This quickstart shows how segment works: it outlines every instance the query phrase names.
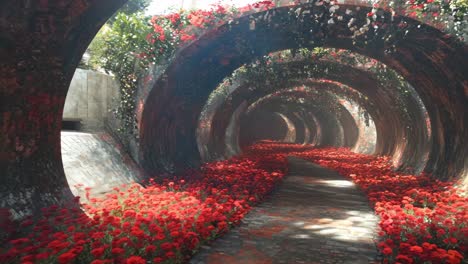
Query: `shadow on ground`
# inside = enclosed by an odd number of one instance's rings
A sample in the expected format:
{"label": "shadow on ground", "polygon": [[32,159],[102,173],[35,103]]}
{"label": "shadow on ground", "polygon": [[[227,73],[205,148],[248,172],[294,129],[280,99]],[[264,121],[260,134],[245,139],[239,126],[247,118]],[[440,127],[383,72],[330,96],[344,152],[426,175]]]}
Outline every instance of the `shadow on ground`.
{"label": "shadow on ground", "polygon": [[271,195],[269,199],[252,210],[245,218],[240,226],[214,242],[211,246],[204,246],[198,254],[191,260],[191,264],[206,263],[218,264],[241,263],[247,264],[266,263],[379,263],[378,253],[375,244],[378,219],[370,208],[365,196],[352,182],[347,180],[337,173],[301,159],[294,157],[289,157],[290,171],[279,188]]}

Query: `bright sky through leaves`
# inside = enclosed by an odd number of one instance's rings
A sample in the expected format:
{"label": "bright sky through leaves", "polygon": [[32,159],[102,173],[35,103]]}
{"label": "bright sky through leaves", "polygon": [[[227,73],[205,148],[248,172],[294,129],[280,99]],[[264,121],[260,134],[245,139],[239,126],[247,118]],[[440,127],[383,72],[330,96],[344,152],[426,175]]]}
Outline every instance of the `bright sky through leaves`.
{"label": "bright sky through leaves", "polygon": [[147,9],[147,13],[151,15],[168,13],[172,9],[178,9],[182,7],[187,9],[196,8],[204,9],[208,8],[212,5],[218,3],[226,4],[236,6],[244,6],[248,4],[254,3],[260,1],[258,0],[199,0],[154,0]]}

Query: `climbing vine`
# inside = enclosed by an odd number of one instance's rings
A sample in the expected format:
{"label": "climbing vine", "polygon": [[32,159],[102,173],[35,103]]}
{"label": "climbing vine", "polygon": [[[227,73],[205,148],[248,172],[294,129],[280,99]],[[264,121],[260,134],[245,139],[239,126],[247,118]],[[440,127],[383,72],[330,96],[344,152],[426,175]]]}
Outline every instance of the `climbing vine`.
{"label": "climbing vine", "polygon": [[105,39],[107,46],[103,53],[106,59],[103,62],[103,68],[113,73],[118,81],[120,90],[120,96],[118,103],[113,111],[115,115],[121,122],[121,126],[117,132],[124,132],[131,135],[136,135],[135,108],[135,103],[136,89],[140,75],[148,70],[148,66],[150,62],[147,58],[137,56],[136,51],[140,49],[145,50],[151,48],[145,37],[150,31],[143,14],[139,13],[128,15],[122,13],[117,15],[111,27],[105,31]]}
{"label": "climbing vine", "polygon": [[215,5],[209,10],[183,10],[167,15],[149,17],[140,12],[131,13],[125,12],[120,12],[112,18],[112,22],[102,28],[88,50],[90,57],[86,67],[93,69],[102,69],[116,77],[120,87],[120,97],[117,105],[113,111],[114,115],[120,120],[121,125],[117,131],[133,137],[137,137],[137,125],[135,113],[136,93],[139,82],[151,66],[160,64],[170,59],[176,51],[188,44],[206,31],[217,26],[246,14],[265,10],[274,6],[269,0],[241,8],[229,8],[219,5]]}
{"label": "climbing vine", "polygon": [[[159,65],[170,60],[176,52],[190,43],[209,30],[221,25],[230,23],[239,17],[281,6],[283,1],[262,1],[257,3],[238,8],[220,5],[213,5],[209,10],[183,10],[167,15],[148,17],[140,13],[124,14],[115,17],[111,27],[105,27],[101,32],[102,38],[97,38],[94,43],[106,43],[100,53],[103,58],[91,59],[95,67],[100,67],[114,74],[119,82],[121,100],[114,112],[122,122],[121,130],[136,136],[135,100],[138,83],[152,65]],[[354,45],[369,45],[374,41],[384,40],[390,53],[394,49],[397,41],[405,36],[408,32],[418,28],[410,28],[403,19],[398,26],[388,22],[394,18],[384,17],[384,10],[390,12],[392,16],[400,14],[415,18],[444,30],[462,39],[466,39],[468,0],[427,0],[391,1],[383,0],[372,3],[373,9],[367,15],[367,22],[358,24],[351,11],[346,13],[349,17],[348,27],[354,34]],[[334,13],[340,8],[336,1],[320,0],[308,0],[306,1],[294,1],[293,4],[310,3],[322,8],[330,19],[326,21],[321,21],[317,25],[337,23],[345,18]],[[317,48],[312,54],[317,57],[335,56],[336,52],[332,50]],[[292,8],[291,12],[298,16],[310,16],[304,10]],[[303,56],[310,52],[305,49],[290,51],[293,56],[298,52]],[[256,24],[253,16],[250,28],[255,28]],[[302,32],[291,32],[291,34],[302,34]],[[260,63],[268,63],[267,59]],[[353,63],[360,63],[354,59]],[[240,41],[237,45],[243,45]],[[270,78],[282,78],[278,76]]]}
{"label": "climbing vine", "polygon": [[[397,94],[395,98],[395,106],[400,110],[401,114],[406,116],[405,120],[411,120],[407,104],[407,100],[411,97],[417,98],[411,91],[409,84],[397,73],[376,60],[345,50],[341,50],[320,47],[311,49],[302,48],[297,50],[286,50],[269,54],[250,64],[245,65],[236,70],[232,75],[224,79],[220,85],[210,96],[207,105],[212,104],[217,101],[222,101],[227,99],[230,93],[238,87],[248,87],[247,92],[251,93],[271,91],[273,93],[280,88],[291,87],[300,84],[304,85],[312,79],[322,79],[324,73],[336,71],[340,69],[334,69],[334,64],[327,64],[327,62],[336,62],[369,72],[381,86]],[[324,80],[340,87],[340,93],[364,106],[368,108],[374,107],[367,97],[343,85],[343,84]],[[201,116],[201,120],[209,116],[209,107],[205,107],[204,111]],[[368,123],[369,119],[368,113],[362,109],[361,115]],[[318,60],[324,62],[324,65],[317,64]],[[324,100],[324,105],[333,105]],[[286,63],[290,65],[290,68],[285,68]],[[297,100],[293,98],[289,100]]]}

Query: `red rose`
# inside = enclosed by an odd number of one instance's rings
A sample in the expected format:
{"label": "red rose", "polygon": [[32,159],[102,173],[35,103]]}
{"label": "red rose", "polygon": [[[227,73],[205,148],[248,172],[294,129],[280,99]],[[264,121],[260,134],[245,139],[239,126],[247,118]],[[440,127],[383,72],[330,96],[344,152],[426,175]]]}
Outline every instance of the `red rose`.
{"label": "red rose", "polygon": [[390,255],[394,252],[393,251],[390,247],[385,247],[382,251],[383,254],[386,255]]}
{"label": "red rose", "polygon": [[106,248],[101,247],[91,250],[91,254],[96,258],[101,258],[103,256],[105,249]]}
{"label": "red rose", "polygon": [[137,256],[132,256],[128,258],[127,258],[125,263],[128,264],[146,264],[146,260],[141,257]]}
{"label": "red rose", "polygon": [[58,262],[61,264],[65,264],[70,263],[75,259],[77,255],[73,253],[67,252],[62,254],[58,257]]}

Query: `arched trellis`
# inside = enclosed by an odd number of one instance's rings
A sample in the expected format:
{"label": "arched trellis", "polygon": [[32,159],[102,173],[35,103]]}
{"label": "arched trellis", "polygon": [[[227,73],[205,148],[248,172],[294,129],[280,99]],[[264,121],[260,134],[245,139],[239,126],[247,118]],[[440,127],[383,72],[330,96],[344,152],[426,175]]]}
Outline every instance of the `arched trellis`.
{"label": "arched trellis", "polygon": [[295,128],[295,137],[293,142],[290,143],[296,143],[301,144],[304,142],[305,136],[305,132],[306,128],[305,126],[305,122],[299,118],[295,112],[288,111],[280,113],[283,114],[291,121]]}
{"label": "arched trellis", "polygon": [[[145,103],[152,106],[163,98],[155,99],[160,95],[167,99],[167,104],[157,105],[161,111],[146,106],[142,121],[142,164],[150,171],[197,163],[199,159],[196,150],[194,133],[197,119],[197,112],[208,92],[214,89],[213,85],[203,86],[204,82],[196,82],[186,86],[189,79],[205,78],[206,84],[217,83],[230,72],[253,57],[270,51],[318,44],[355,50],[380,60],[397,70],[417,89],[428,109],[436,145],[431,151],[428,170],[443,178],[450,176],[462,175],[467,166],[462,158],[466,156],[468,137],[464,117],[466,113],[464,90],[466,86],[466,46],[428,26],[415,27],[420,23],[414,20],[382,13],[388,28],[375,34],[373,28],[362,36],[378,39],[384,31],[396,28],[403,20],[409,32],[404,41],[398,41],[395,53],[386,54],[384,43],[375,43],[365,47],[353,46],[353,32],[346,27],[353,15],[358,24],[364,24],[370,8],[342,5],[334,15],[342,15],[343,19],[332,24],[325,23],[331,18],[327,5],[320,7],[305,4],[298,13],[288,12],[297,8],[283,7],[267,14],[263,13],[239,19],[238,23],[223,26],[211,32],[182,52],[166,73],[169,78],[157,80],[160,88],[166,79],[169,85],[165,88],[151,90],[155,95]],[[1,64],[2,124],[0,171],[4,172],[0,183],[1,207],[14,208],[18,216],[29,213],[33,210],[51,204],[59,203],[71,197],[65,178],[60,157],[60,123],[64,99],[74,70],[86,47],[105,20],[123,4],[125,0],[77,1],[61,2],[49,1],[29,2],[26,6],[23,1],[5,0],[0,5],[2,47],[0,51]],[[178,131],[176,141],[154,142],[172,134],[163,132],[166,125],[172,131]],[[178,72],[184,73],[195,64],[199,69],[181,80],[173,81]],[[254,46],[253,52],[237,52],[245,49],[232,45],[237,37],[243,41],[236,42]],[[182,86],[188,87],[185,96],[197,91],[192,100],[183,100],[178,92]],[[304,17],[323,13],[322,19],[316,23]],[[224,65],[217,59],[231,55],[230,63]],[[256,19],[256,30],[248,30],[252,19]],[[151,128],[154,121],[164,123],[155,128]],[[180,147],[189,142],[188,152]],[[179,111],[179,114],[163,114],[167,111]],[[193,87],[205,87],[205,92]],[[160,162],[157,157],[169,157]],[[11,196],[23,199],[7,199]],[[202,58],[206,59],[205,63],[199,63]]]}
{"label": "arched trellis", "polygon": [[[297,85],[305,84],[310,85],[314,84],[314,81],[304,80],[306,81],[284,78],[288,81],[280,82],[272,82],[275,84],[266,84],[262,87],[251,87],[248,82],[236,89],[234,93],[225,100],[219,107],[213,115],[215,119],[207,121],[212,123],[209,129],[203,131],[206,133],[210,133],[211,135],[207,137],[203,143],[203,145],[207,146],[207,151],[213,152],[210,156],[222,155],[224,152],[224,147],[222,143],[224,140],[224,132],[228,125],[227,121],[230,119],[228,117],[231,113],[231,109],[236,108],[237,101],[252,103],[261,97],[285,87],[282,86],[289,86],[293,87]],[[348,94],[357,97],[360,96],[356,93],[349,92]],[[343,89],[335,89],[335,91],[344,92]]]}
{"label": "arched trellis", "polygon": [[285,97],[272,97],[267,100],[265,104],[257,108],[243,119],[240,124],[241,130],[243,126],[248,126],[250,122],[255,122],[255,113],[260,112],[276,112],[299,111],[308,110],[315,115],[318,126],[321,128],[322,134],[316,145],[319,146],[342,146],[344,141],[343,129],[338,115],[334,114],[327,109],[319,105],[314,105],[312,100],[308,100],[307,104],[302,103],[292,100],[285,100]]}
{"label": "arched trellis", "polygon": [[[230,119],[229,124],[225,132],[225,140],[224,144],[226,147],[225,153],[225,157],[231,157],[240,153],[241,153],[240,145],[239,140],[240,126],[239,128],[240,117],[247,108],[248,106],[245,101],[237,107]],[[208,149],[204,149],[205,153],[209,153]],[[200,149],[200,153],[202,153],[201,151]]]}
{"label": "arched trellis", "polygon": [[286,115],[282,113],[276,112],[276,114],[280,116],[283,120],[285,123],[287,127],[287,131],[285,135],[282,139],[283,142],[288,143],[294,143],[296,140],[296,126],[292,120]]}
{"label": "arched trellis", "polygon": [[[242,124],[239,128],[239,149],[243,149],[257,142],[266,140],[287,143],[294,143],[291,139],[292,134],[295,140],[296,127],[284,112],[268,111],[257,111],[247,118],[244,117],[240,122]],[[267,122],[262,122],[265,116],[275,117],[277,118]],[[235,153],[234,155],[242,154],[242,150],[240,153]]]}
{"label": "arched trellis", "polygon": [[[298,134],[296,138],[296,142],[302,144],[310,144],[317,146],[321,140],[321,129],[316,116],[309,111],[302,109],[297,112],[291,109],[282,110],[294,123]],[[247,109],[248,105],[245,101],[238,106],[229,120],[230,120],[225,132],[224,143],[219,143],[226,147],[224,148],[225,154],[221,157],[212,157],[212,159],[220,158],[219,159],[227,158],[238,155],[242,152],[240,146],[239,138],[240,130],[240,119]],[[207,153],[204,155],[210,155],[207,149],[200,149],[200,153]],[[200,145],[200,147],[206,147],[206,145]]]}
{"label": "arched trellis", "polygon": [[[417,98],[410,96],[402,96],[399,90],[392,87],[392,83],[383,84],[369,72],[346,65],[328,61],[294,61],[276,65],[268,74],[272,76],[280,75],[275,80],[264,86],[256,87],[259,83],[239,82],[234,80],[234,84],[238,89],[228,88],[234,90],[227,98],[225,102],[218,107],[219,111],[214,114],[210,127],[211,131],[207,130],[211,134],[210,138],[214,142],[205,142],[206,148],[214,148],[213,153],[223,153],[223,149],[216,149],[222,146],[223,138],[223,132],[226,128],[228,117],[239,102],[249,99],[253,100],[268,93],[272,90],[279,89],[286,85],[300,85],[302,78],[316,77],[334,80],[351,87],[362,93],[368,100],[360,100],[359,95],[347,91],[344,95],[358,100],[373,117],[376,122],[378,133],[378,141],[376,154],[383,155],[396,155],[398,150],[404,150],[397,155],[399,159],[407,160],[405,164],[401,164],[403,168],[410,166],[424,166],[425,161],[423,157],[430,145],[427,135],[427,127],[422,115],[421,106],[417,104]],[[396,103],[402,102],[406,105],[403,109]],[[335,87],[329,86],[325,88],[338,91]],[[267,75],[264,80],[269,80]]]}
{"label": "arched trellis", "polygon": [[[272,51],[321,45],[351,50],[379,60],[397,71],[413,85],[426,105],[432,105],[428,112],[434,125],[434,137],[438,142],[432,150],[428,170],[434,170],[439,176],[452,175],[462,171],[465,165],[456,156],[464,155],[466,150],[458,146],[465,144],[466,131],[463,125],[464,121],[457,113],[466,112],[463,101],[465,80],[463,66],[467,63],[460,59],[466,52],[462,44],[434,29],[411,19],[392,15],[382,11],[382,23],[386,25],[376,30],[370,28],[362,37],[367,39],[368,44],[363,46],[353,45],[353,33],[348,26],[350,19],[354,18],[356,24],[362,25],[366,23],[369,8],[346,5],[341,5],[335,14],[330,14],[327,6],[316,6],[305,4],[298,8],[285,7],[241,18],[234,22],[212,31],[178,54],[178,58],[168,67],[163,78],[158,79],[149,95],[144,109],[141,121],[141,143],[143,159],[142,163],[148,171],[164,169],[171,170],[197,164],[200,160],[195,140],[196,122],[203,103],[218,83],[241,65]],[[398,29],[403,23],[408,34],[391,44],[396,46],[393,52],[388,53],[389,46],[382,39],[392,34],[392,30]],[[327,23],[336,16],[344,18],[331,24]],[[314,14],[324,14],[319,21],[314,19]],[[173,140],[161,140],[167,135],[174,135]],[[444,60],[433,60],[435,54]]]}
{"label": "arched trellis", "polygon": [[[225,121],[227,116],[230,114],[230,109],[236,105],[236,99],[246,100],[243,98],[249,98],[249,102],[257,100],[260,97],[265,96],[276,89],[280,89],[284,87],[279,83],[282,86],[274,87],[270,87],[269,89],[252,91],[249,89],[249,94],[235,95],[229,98],[228,98],[216,114],[212,126],[212,135],[213,143],[208,143],[205,145],[216,147],[222,147],[222,144],[219,144],[223,141],[222,134],[223,136],[223,131],[227,126]],[[376,112],[376,108],[372,104],[371,100],[367,100],[355,90],[344,88],[343,85],[338,86],[336,83],[326,82],[322,82],[319,80],[311,80],[308,79],[304,80],[295,80],[288,82],[292,87],[300,85],[315,86],[321,90],[328,91],[344,96],[347,95],[352,95],[351,98],[355,98],[363,108],[369,111],[371,116],[378,116],[379,112]],[[218,149],[217,152],[222,153],[222,149]],[[243,89],[239,89],[240,92]]]}
{"label": "arched trellis", "polygon": [[[246,126],[250,126],[256,119],[256,113],[261,112],[265,112],[276,111],[281,114],[287,117],[294,127],[295,135],[294,142],[291,141],[287,143],[299,143],[297,142],[303,143],[304,137],[305,123],[295,116],[294,109],[289,109],[279,106],[275,109],[255,109],[255,111],[249,113],[251,114],[247,116],[245,111],[242,112],[239,119],[237,123],[230,124],[230,126],[239,127],[239,131]],[[226,140],[226,144],[235,144],[227,140]],[[242,153],[240,152],[234,154],[237,155]],[[268,129],[273,129],[273,127],[268,127]],[[242,122],[243,125],[242,128],[240,127]]]}
{"label": "arched trellis", "polygon": [[[261,104],[270,99],[278,96],[285,97],[291,96],[291,100],[295,100],[299,97],[304,100],[310,100],[314,105],[319,106],[327,110],[328,112],[333,113],[338,117],[344,130],[344,135],[343,146],[352,148],[356,145],[360,131],[357,127],[359,121],[353,116],[341,101],[339,93],[342,90],[338,90],[338,94],[334,89],[325,89],[320,86],[320,82],[313,81],[305,83],[302,87],[298,87],[291,89],[280,90],[264,96],[251,104],[246,110],[246,114],[247,114],[262,105]],[[351,103],[356,104],[353,100]],[[284,111],[288,111],[288,109],[284,109]],[[294,116],[294,112],[290,115]],[[331,87],[327,85],[326,88]]]}
{"label": "arched trellis", "polygon": [[293,112],[295,113],[292,113],[298,121],[298,122],[302,124],[303,134],[302,139],[302,143],[300,140],[301,138],[299,137],[297,141],[297,143],[305,145],[311,142],[311,133],[312,135],[311,129],[311,125],[305,119],[304,115],[301,113]]}
{"label": "arched trellis", "polygon": [[[240,126],[239,133],[239,148],[243,148],[250,145],[254,142],[265,140],[270,140],[291,143],[291,139],[295,139],[295,128],[291,121],[287,116],[280,112],[274,111],[259,111],[254,114],[255,122],[249,122],[242,126]],[[243,118],[240,123],[242,123],[247,119]]]}
{"label": "arched trellis", "polygon": [[[268,95],[258,100],[247,109],[246,115],[248,116],[252,112],[258,109],[264,111],[270,107],[274,107],[282,112],[292,111],[288,107],[295,104],[302,110],[313,109],[313,112],[324,112],[332,116],[334,120],[338,123],[338,136],[333,136],[336,140],[332,142],[323,142],[319,145],[333,144],[330,146],[341,146],[350,147],[356,144],[358,136],[358,130],[356,122],[349,112],[336,99],[335,94],[327,91],[318,91],[314,89],[299,90],[291,89],[286,89],[273,94]],[[297,99],[299,98],[305,99],[302,101]],[[324,120],[319,121],[324,122]]]}

